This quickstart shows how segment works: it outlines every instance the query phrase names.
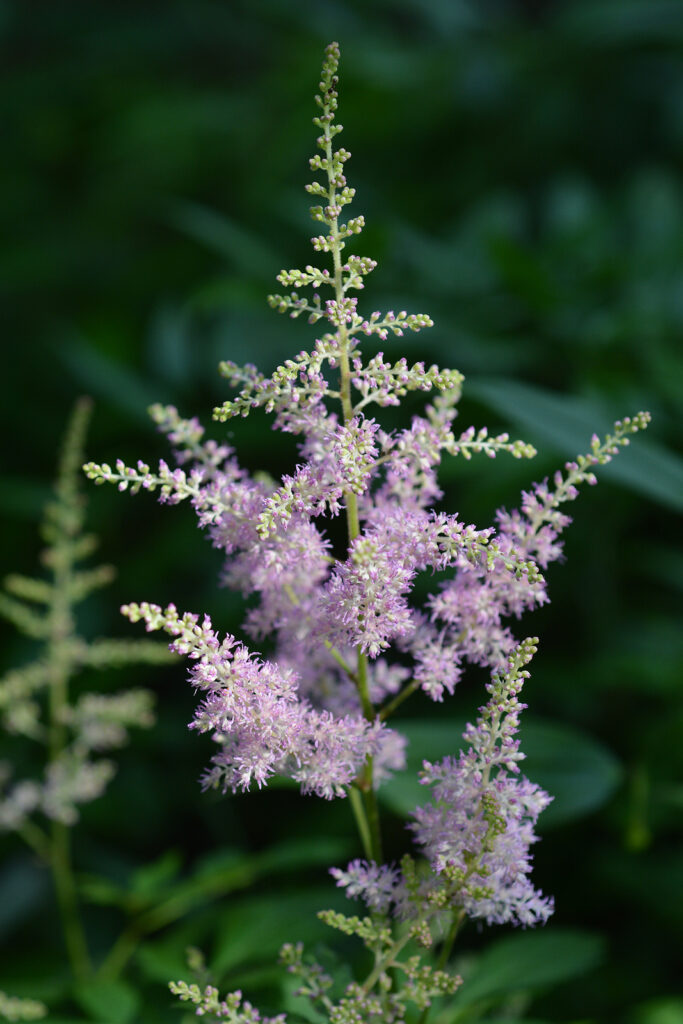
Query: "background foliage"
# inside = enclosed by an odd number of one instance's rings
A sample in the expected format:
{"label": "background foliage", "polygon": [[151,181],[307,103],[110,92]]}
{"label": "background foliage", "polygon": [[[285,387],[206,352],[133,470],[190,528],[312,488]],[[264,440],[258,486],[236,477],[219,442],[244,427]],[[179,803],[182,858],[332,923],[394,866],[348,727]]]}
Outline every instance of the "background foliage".
{"label": "background foliage", "polygon": [[[677,0],[323,0],[297,3],[202,0],[5,2],[0,5],[5,154],[0,171],[5,340],[0,544],[4,571],[32,572],[39,546],[36,529],[54,470],[56,441],[75,396],[86,391],[97,401],[88,457],[152,460],[164,450],[145,419],[150,401],[175,402],[184,414],[204,414],[225,395],[215,369],[219,358],[254,361],[265,370],[312,340],[315,329],[275,316],[264,304],[276,271],[308,259],[307,157],[312,148],[313,93],[323,44],[338,37],[342,48],[341,117],[353,158],[349,173],[367,220],[366,251],[381,263],[366,292],[369,306],[426,309],[438,326],[403,345],[407,355],[457,367],[467,375],[461,422],[512,430],[540,448],[536,462],[455,463],[444,468],[448,508],[483,526],[529,482],[542,477],[618,416],[649,408],[654,424],[574,507],[566,563],[550,573],[552,605],[529,617],[524,630],[542,638],[527,695],[531,719],[522,734],[529,776],[556,794],[536,854],[538,884],[556,895],[557,914],[546,930],[534,934],[464,932],[462,972],[472,979],[460,996],[463,1018],[667,1024],[683,1020],[674,968],[683,924],[681,648],[676,616],[683,558],[675,545],[683,482],[675,425],[683,390],[681,366],[683,222],[683,11]],[[193,698],[178,667],[129,673],[132,683],[157,684],[160,724],[124,753],[118,777],[103,801],[87,808],[76,834],[77,863],[91,901],[86,915],[93,946],[104,956],[126,913],[134,915],[126,971],[108,983],[70,991],[52,893],[42,870],[13,838],[1,838],[0,933],[8,951],[0,963],[0,989],[48,1000],[57,1019],[152,1023],[173,1017],[163,982],[181,974],[186,944],[204,943],[213,969],[267,1007],[283,1005],[273,961],[280,941],[327,939],[313,912],[336,901],[324,868],[351,853],[349,808],[306,800],[283,788],[229,800],[200,795],[196,782],[209,745],[185,732]],[[144,599],[210,611],[228,630],[238,629],[241,602],[214,585],[218,568],[188,509],[163,510],[150,501],[99,491],[91,495],[90,519],[120,577],[83,611],[91,633],[128,635],[115,610],[122,601]],[[475,672],[442,709],[417,702],[406,710],[413,760],[457,747],[463,719],[482,698]],[[239,455],[250,466],[274,469],[294,452],[256,416],[233,428]],[[30,646],[7,632],[1,655],[5,668],[31,657]],[[396,782],[385,791],[389,813],[412,807],[410,790]],[[390,829],[390,856],[399,856],[407,841],[397,814]],[[88,688],[116,686],[105,674],[82,681]]]}

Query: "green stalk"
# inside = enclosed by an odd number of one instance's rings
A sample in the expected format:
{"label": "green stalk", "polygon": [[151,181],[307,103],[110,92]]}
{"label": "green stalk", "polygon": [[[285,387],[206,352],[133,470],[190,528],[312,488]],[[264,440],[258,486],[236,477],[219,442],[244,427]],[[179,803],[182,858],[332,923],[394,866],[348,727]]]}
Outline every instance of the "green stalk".
{"label": "green stalk", "polygon": [[67,826],[59,822],[52,822],[50,865],[52,871],[61,917],[66,946],[74,977],[78,980],[83,980],[89,976],[92,968],[79,910],[77,893],[71,860],[69,831]]}
{"label": "green stalk", "polygon": [[[72,618],[69,594],[71,582],[71,560],[68,538],[61,551],[55,550],[58,560],[54,570],[54,597],[50,613],[51,624],[48,646],[48,661],[51,667],[51,677],[49,691],[49,758],[51,764],[62,754],[66,744],[66,732],[63,718],[68,702],[68,684],[70,672],[70,660],[65,648],[65,642],[71,632]],[[54,882],[67,951],[74,977],[81,981],[91,975],[92,967],[81,917],[72,862],[70,837],[67,825],[52,820],[47,856]]]}
{"label": "green stalk", "polygon": [[[366,820],[370,835],[370,858],[380,864],[383,858],[378,805],[373,785],[372,757],[368,757],[359,784],[364,799]],[[338,336],[340,344],[340,396],[344,423],[348,424],[353,417],[353,406],[351,398],[351,377],[349,357],[349,341],[347,329],[343,325],[338,327]],[[368,721],[375,722],[376,712],[370,699],[367,675],[367,657],[359,646],[357,652],[356,684],[364,716]],[[333,260],[335,300],[340,305],[344,298],[338,217],[334,216],[329,226],[329,235]],[[345,491],[344,495],[349,543],[353,543],[360,533],[360,525],[357,495],[351,491]],[[330,206],[336,206],[336,190],[331,172],[333,154],[329,127],[327,123],[324,130],[328,181],[328,197]],[[367,840],[361,829],[361,839],[366,846]],[[360,829],[357,804],[354,811]]]}
{"label": "green stalk", "polygon": [[393,714],[395,710],[419,688],[420,684],[418,680],[412,680],[380,711],[380,720],[384,721]]}
{"label": "green stalk", "polygon": [[393,966],[396,957],[413,936],[409,929],[395,942],[386,955],[377,962],[374,968],[367,978],[362,987],[365,993],[369,993],[373,988],[379,979],[381,975]]}
{"label": "green stalk", "polygon": [[[443,971],[450,957],[459,930],[465,917],[465,913],[464,909],[460,909],[455,915],[450,929],[442,947],[440,955],[437,964],[437,969]],[[418,1024],[426,1024],[431,1010],[431,1006],[426,1006],[419,1019]]]}
{"label": "green stalk", "polygon": [[370,860],[373,856],[371,832],[362,797],[360,790],[353,784],[349,789],[349,799],[361,840],[366,858]]}
{"label": "green stalk", "polygon": [[233,872],[228,880],[217,879],[206,884],[201,893],[193,891],[180,891],[168,897],[160,903],[141,912],[130,921],[119,935],[97,970],[97,977],[101,979],[116,980],[144,937],[159,931],[212,900],[218,899],[234,891],[248,887],[256,879],[256,874],[251,867],[247,866],[239,871],[237,880]]}
{"label": "green stalk", "polygon": [[48,865],[50,861],[50,842],[48,837],[40,827],[27,820],[17,830],[19,834],[31,849]]}

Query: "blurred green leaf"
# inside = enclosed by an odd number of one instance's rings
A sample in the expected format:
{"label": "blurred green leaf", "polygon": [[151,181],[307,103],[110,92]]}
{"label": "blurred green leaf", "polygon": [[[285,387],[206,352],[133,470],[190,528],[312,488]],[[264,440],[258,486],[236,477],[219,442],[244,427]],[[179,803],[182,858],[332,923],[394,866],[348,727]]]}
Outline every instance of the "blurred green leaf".
{"label": "blurred green leaf", "polygon": [[680,693],[680,684],[683,672],[683,635],[673,606],[669,614],[643,615],[637,618],[625,617],[614,625],[607,639],[603,653],[595,657],[595,668],[607,684],[639,691],[650,696],[661,694],[675,700]]}
{"label": "blurred green leaf", "polygon": [[96,398],[104,399],[114,407],[123,411],[132,418],[148,423],[147,409],[159,397],[145,380],[140,378],[133,368],[118,362],[89,345],[86,339],[73,335],[63,337],[59,343],[59,354],[62,361],[80,387],[84,388]]}
{"label": "blurred green leaf", "polygon": [[135,954],[135,964],[145,978],[157,984],[166,985],[169,980],[187,979],[189,975],[187,964],[187,947],[192,946],[205,948],[221,914],[221,907],[214,905],[200,913],[176,923],[159,938],[149,938],[144,941]]}
{"label": "blurred green leaf", "polygon": [[331,886],[318,886],[293,892],[278,892],[271,895],[255,897],[235,902],[223,915],[217,932],[211,963],[212,970],[221,973],[231,971],[246,962],[276,959],[282,945],[286,942],[313,942],[329,935],[329,930],[317,917],[318,911],[332,907],[337,909],[347,901]]}
{"label": "blurred green leaf", "polygon": [[74,988],[74,996],[79,1005],[99,1024],[128,1024],[135,1016],[140,1005],[140,996],[130,985],[121,981],[106,981],[93,980],[80,983]]}
{"label": "blurred green leaf", "polygon": [[128,906],[130,902],[130,894],[127,888],[105,877],[92,875],[82,875],[79,880],[79,888],[82,898],[91,903],[104,906],[108,905],[115,906]]}
{"label": "blurred green leaf", "polygon": [[313,843],[309,838],[288,840],[277,843],[253,856],[258,872],[266,876],[274,872],[284,872],[320,866],[325,866],[343,861],[346,857],[350,856],[355,846],[355,840],[351,837],[347,838],[318,835]]}
{"label": "blurred green leaf", "polygon": [[280,269],[277,255],[271,251],[259,236],[238,225],[225,216],[212,209],[196,203],[178,201],[169,210],[168,218],[171,223],[190,237],[214,250],[239,269],[242,276],[250,276],[271,278]]}
{"label": "blurred green leaf", "polygon": [[510,993],[544,988],[586,974],[599,964],[604,954],[604,941],[596,934],[583,931],[550,927],[517,934],[494,943],[477,960],[471,974],[467,977],[453,1004],[454,1008],[460,1010],[485,1000],[497,1000]]}
{"label": "blurred green leaf", "polygon": [[671,924],[679,934],[683,925],[683,855],[679,849],[668,850],[661,844],[659,849],[655,847],[633,853],[621,850],[612,850],[610,856],[603,854],[596,863],[602,884],[622,902],[628,899],[635,912],[648,914],[653,921],[653,928]]}
{"label": "blurred green leaf", "polygon": [[[486,1017],[486,1024],[550,1024],[550,1022],[541,1020],[534,1018],[533,1019],[525,1017],[521,1018],[499,1017]],[[446,1022],[439,1020],[436,1024],[446,1024]],[[580,1022],[580,1024],[588,1024],[588,1022]]]}
{"label": "blurred green leaf", "polygon": [[[592,432],[603,433],[612,426],[607,414],[592,401],[553,393],[515,381],[491,378],[474,378],[467,381],[470,397],[476,398],[499,414],[510,419],[529,434],[529,439],[542,451],[550,443],[564,455],[573,456],[588,451]],[[622,450],[609,466],[599,469],[598,475],[613,479],[675,510],[683,510],[683,459],[657,444],[637,434],[629,448]],[[639,409],[624,409],[622,416],[635,414]]]}
{"label": "blurred green leaf", "polygon": [[564,33],[578,35],[588,43],[622,45],[631,40],[636,40],[642,45],[647,39],[664,41],[683,40],[683,21],[678,0],[575,0],[559,10],[558,28]]}
{"label": "blurred green leaf", "polygon": [[152,932],[215,899],[253,884],[258,878],[343,861],[354,847],[350,841],[332,837],[321,837],[315,845],[306,840],[284,841],[255,854],[231,849],[215,851],[200,859],[191,875],[179,880],[180,856],[177,851],[169,851],[157,860],[134,871],[124,885],[99,876],[84,876],[80,889],[87,900],[103,905],[117,905],[133,913],[142,913],[146,932]]}
{"label": "blurred green leaf", "polygon": [[663,786],[657,789],[656,794],[657,798],[663,802],[671,805],[683,811],[683,783],[678,785],[669,785]]}
{"label": "blurred green leaf", "polygon": [[175,908],[191,908],[211,898],[248,886],[261,877],[323,864],[342,859],[349,849],[349,842],[337,839],[322,838],[318,843],[312,844],[308,841],[295,840],[274,845],[262,853],[250,854],[240,851],[222,851],[208,855],[200,861],[193,876],[175,884],[166,904],[158,908],[158,913],[163,915],[165,906],[169,913]]}
{"label": "blurred green leaf", "polygon": [[146,341],[146,351],[147,361],[151,371],[157,373],[160,378],[174,386],[187,386],[194,376],[195,364],[192,351],[191,322],[186,310],[165,303],[155,313],[151,322]]}
{"label": "blurred green leaf", "polygon": [[551,309],[555,306],[557,299],[551,276],[542,259],[526,247],[508,238],[499,238],[490,242],[490,255],[504,285],[509,288],[517,295],[523,297],[530,307],[537,310]]}
{"label": "blurred green leaf", "polygon": [[[48,1018],[44,1018],[47,1024],[85,1024],[85,1018],[81,1017],[73,1017],[71,1016],[67,1017],[59,1015],[56,1016],[49,1012]],[[87,1019],[91,1021],[91,1018]]]}
{"label": "blurred green leaf", "polygon": [[644,576],[661,584],[679,591],[683,591],[683,550],[672,545],[644,542],[638,546],[636,554],[636,564]]}
{"label": "blurred green leaf", "polygon": [[33,480],[16,477],[0,476],[0,510],[4,515],[9,516],[39,521],[43,515],[44,507],[52,492],[48,484],[42,481]]}
{"label": "blurred green leaf", "polygon": [[[521,729],[521,748],[527,756],[522,768],[524,774],[547,790],[555,798],[539,819],[539,826],[543,829],[579,818],[600,806],[609,798],[621,779],[621,769],[613,755],[604,747],[582,732],[560,724],[523,717]],[[454,755],[463,747],[462,734],[466,723],[455,720],[445,723],[434,720],[408,720],[397,723],[397,727],[408,739],[407,770],[395,776],[381,787],[378,795],[380,800],[401,816],[409,815],[414,808],[428,799],[429,790],[420,785],[417,774],[423,760],[435,761],[447,755]]]}
{"label": "blurred green leaf", "polygon": [[149,898],[167,890],[170,883],[174,882],[181,869],[181,856],[178,850],[168,850],[158,858],[134,871],[130,880],[130,890],[136,895]]}
{"label": "blurred green leaf", "polygon": [[629,1019],[629,1024],[683,1024],[683,999],[675,998],[664,998],[651,1001],[636,1007],[632,1015]]}
{"label": "blurred green leaf", "polygon": [[0,873],[0,936],[6,936],[19,924],[27,919],[46,903],[49,897],[49,886],[48,873],[30,860],[13,858],[6,861]]}
{"label": "blurred green leaf", "polygon": [[[73,978],[68,964],[61,948],[53,951],[44,951],[40,959],[40,972],[36,970],[35,950],[27,951],[16,950],[16,956],[5,955],[0,961],[0,990],[21,998],[36,999],[49,1005],[59,1005],[68,997],[73,985]],[[5,942],[5,949],[9,950],[9,944]]]}
{"label": "blurred green leaf", "polygon": [[621,781],[622,769],[617,759],[608,749],[586,734],[574,728],[548,721],[521,718],[521,749],[528,755],[522,766],[524,773],[553,796],[553,801],[538,820],[541,829],[575,820],[597,809],[609,799]]}

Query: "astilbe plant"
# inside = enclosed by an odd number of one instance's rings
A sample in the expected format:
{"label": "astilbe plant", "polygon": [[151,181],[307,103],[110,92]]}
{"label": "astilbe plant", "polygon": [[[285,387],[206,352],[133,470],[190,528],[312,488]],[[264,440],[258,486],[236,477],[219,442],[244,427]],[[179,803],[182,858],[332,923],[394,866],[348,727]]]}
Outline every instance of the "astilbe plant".
{"label": "astilbe plant", "polygon": [[[593,436],[589,452],[523,494],[519,511],[498,511],[495,527],[480,529],[433,507],[442,496],[436,475],[443,456],[533,457],[531,445],[471,427],[459,433],[453,429],[463,375],[362,348],[432,326],[427,314],[360,312],[356,296],[376,262],[346,250],[363,228],[362,215],[342,221],[342,212],[355,196],[344,175],[349,152],[335,147],[339,47],[332,43],[326,51],[317,103],[318,152],[309,163],[320,178],[306,188],[320,202],[310,212],[323,231],[311,241],[332,266],[282,271],[277,279],[288,292],[269,297],[271,307],[325,328],[313,345],[265,376],[254,367],[225,362],[219,369],[238,393],[213,412],[220,423],[262,409],[274,415],[274,428],[297,437],[301,462],[278,482],[245,472],[230,447],[205,440],[203,427],[171,407],[153,406],[151,416],[172,443],[175,464],[86,465],[89,478],[134,492],[146,489],[170,505],[188,500],[223,559],[222,583],[256,598],[243,626],[254,643],[270,642],[274,654],[267,660],[215,627],[209,617],[146,603],[125,605],[124,615],[172,637],[171,649],[190,658],[190,681],[201,697],[190,728],[209,733],[218,745],[202,784],[226,792],[263,786],[275,775],[288,777],[319,798],[349,798],[365,856],[331,872],[338,884],[368,907],[364,917],[323,912],[323,921],[365,944],[374,963],[365,979],[343,987],[295,943],[282,949],[282,962],[326,1019],[335,1024],[425,1018],[432,998],[454,992],[461,981],[446,969],[457,932],[465,918],[526,926],[544,923],[553,903],[535,889],[529,877],[536,819],[551,798],[519,773],[519,695],[537,640],[516,640],[509,621],[548,600],[543,570],[561,555],[560,535],[570,521],[562,509],[649,419],[646,413],[619,422],[603,441]],[[386,778],[403,769],[405,740],[387,720],[418,689],[437,703],[452,695],[467,662],[491,670],[487,697],[459,755],[423,767],[421,781],[430,791],[429,803],[415,809],[410,825],[418,851],[397,865],[384,864],[376,792]],[[176,982],[171,990],[203,1016],[243,1023],[266,1020],[236,992],[222,999],[212,986]],[[431,394],[429,404],[402,429],[387,430],[369,413],[393,406],[413,390]],[[448,573],[420,608],[410,598],[416,576],[428,570]],[[337,552],[324,527],[338,515],[345,520],[347,541]],[[436,966],[425,951],[442,942]]]}
{"label": "astilbe plant", "polygon": [[[169,652],[156,641],[83,638],[77,630],[76,607],[94,591],[113,581],[113,566],[79,567],[98,546],[94,535],[83,532],[85,508],[81,479],[84,437],[91,410],[90,399],[78,400],[66,432],[53,500],[46,506],[42,531],[46,546],[41,556],[48,578],[11,575],[4,580],[5,593],[0,593],[0,613],[39,646],[34,660],[0,677],[0,718],[6,732],[40,746],[41,777],[16,779],[9,761],[0,761],[0,830],[15,831],[51,869],[63,923],[67,949],[74,974],[81,979],[90,973],[91,962],[80,916],[72,865],[69,830],[79,819],[79,807],[100,797],[115,772],[114,761],[100,754],[125,745],[129,728],[148,727],[153,724],[153,696],[149,690],[130,689],[115,693],[74,692],[73,681],[82,670],[123,667],[138,663],[164,663],[170,660]],[[0,1001],[0,1013],[21,1012],[24,1001]]]}

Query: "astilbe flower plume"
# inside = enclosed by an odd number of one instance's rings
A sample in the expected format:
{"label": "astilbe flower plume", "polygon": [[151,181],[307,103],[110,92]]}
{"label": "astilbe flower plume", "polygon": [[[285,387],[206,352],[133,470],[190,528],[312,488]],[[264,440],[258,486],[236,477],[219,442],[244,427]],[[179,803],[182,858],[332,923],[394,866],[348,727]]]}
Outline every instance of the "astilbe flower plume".
{"label": "astilbe flower plume", "polygon": [[[9,670],[0,680],[0,720],[6,732],[39,750],[39,772],[16,779],[16,769],[8,760],[0,762],[0,831],[15,831],[52,870],[72,971],[76,977],[85,977],[90,969],[90,957],[78,910],[78,900],[71,864],[68,829],[78,821],[81,806],[100,797],[115,773],[115,763],[107,754],[125,745],[130,729],[153,725],[153,697],[149,690],[129,689],[114,693],[84,691],[76,677],[92,670],[121,668],[140,663],[165,664],[173,659],[163,645],[149,640],[87,639],[78,629],[77,608],[92,592],[109,584],[115,576],[113,566],[101,565],[94,568],[81,565],[97,547],[97,538],[84,531],[86,505],[79,471],[92,403],[85,397],[76,403],[65,434],[53,499],[46,505],[41,533],[47,545],[41,556],[47,577],[7,576],[0,598],[0,613],[39,646],[33,662]],[[0,995],[0,1015],[16,1014],[7,1019],[35,1019],[37,1004]]]}
{"label": "astilbe flower plume", "polygon": [[[267,374],[226,360],[219,369],[235,393],[213,411],[220,424],[262,410],[273,415],[273,428],[295,436],[299,461],[275,481],[243,470],[231,446],[205,439],[202,426],[170,406],[153,406],[151,416],[174,448],[175,465],[86,464],[85,472],[97,483],[113,482],[121,491],[156,493],[164,504],[188,501],[223,560],[221,582],[253,598],[243,627],[251,642],[271,644],[268,661],[229,635],[221,638],[209,619],[146,603],[125,605],[126,616],[172,635],[172,650],[190,657],[190,681],[202,696],[190,728],[210,733],[219,745],[203,783],[229,789],[263,785],[276,773],[296,780],[305,794],[351,798],[366,855],[335,875],[351,895],[361,896],[381,920],[325,914],[327,923],[361,939],[374,954],[375,967],[362,987],[354,983],[334,1005],[318,972],[293,946],[285,955],[286,968],[304,979],[306,992],[338,1024],[362,1020],[403,1021],[407,1001],[426,1009],[432,996],[453,990],[457,980],[398,954],[412,936],[429,945],[432,919],[443,912],[526,925],[546,920],[553,905],[533,890],[528,878],[534,822],[549,798],[530,782],[517,777],[519,690],[534,643],[517,644],[509,620],[548,600],[543,570],[561,555],[560,533],[570,523],[560,506],[576,497],[578,485],[595,482],[594,468],[609,461],[650,418],[644,413],[619,422],[603,442],[594,437],[589,453],[523,495],[520,511],[498,512],[495,525],[481,529],[435,507],[442,497],[437,475],[442,458],[508,455],[518,459],[535,455],[532,445],[478,428],[453,429],[464,376],[456,371],[364,349],[433,325],[427,313],[360,311],[357,297],[376,262],[346,250],[363,230],[363,216],[340,220],[356,193],[346,180],[347,149],[335,148],[339,49],[333,42],[326,50],[317,101],[318,150],[309,165],[319,177],[307,186],[318,234],[311,239],[315,253],[327,254],[331,265],[282,270],[277,279],[286,292],[268,297],[272,308],[323,327],[313,345]],[[384,722],[408,696],[420,689],[434,702],[452,694],[467,661],[491,669],[490,700],[466,735],[469,751],[423,770],[422,782],[433,787],[433,801],[414,813],[413,831],[430,869],[426,879],[408,858],[399,869],[383,864],[375,788],[404,764],[404,740]],[[398,406],[408,393],[423,393],[429,400],[402,429],[383,428],[382,409]],[[447,577],[419,608],[412,593],[418,574],[438,571]],[[346,543],[333,542],[326,525],[340,515],[346,524]],[[394,942],[389,909],[411,924]],[[389,968],[404,972],[404,988],[393,991]]]}
{"label": "astilbe flower plume", "polygon": [[526,706],[517,699],[524,680],[529,674],[525,667],[535,652],[537,638],[530,638],[514,649],[504,673],[496,674],[487,686],[490,697],[475,725],[468,725],[463,737],[470,747],[456,758],[449,757],[437,764],[424,763],[420,782],[432,787],[433,802],[414,811],[415,839],[438,876],[445,875],[452,890],[451,905],[462,908],[468,917],[485,919],[488,924],[509,922],[530,925],[545,921],[552,911],[552,899],[544,899],[532,886],[528,877],[531,867],[528,847],[536,840],[533,829],[540,812],[549,804],[551,797],[519,773],[519,761],[525,757],[516,738],[520,713]]}
{"label": "astilbe flower plume", "polygon": [[553,900],[542,897],[533,887],[528,877],[531,869],[530,847],[536,840],[534,826],[540,812],[552,801],[550,796],[519,773],[519,761],[524,759],[517,737],[520,713],[525,707],[518,696],[529,673],[526,667],[536,651],[537,638],[527,638],[512,652],[504,672],[494,674],[487,687],[489,698],[475,725],[468,724],[463,737],[469,746],[456,757],[447,757],[437,764],[424,762],[420,777],[421,784],[432,787],[432,802],[415,809],[409,828],[414,832],[417,845],[434,872],[413,893],[406,874],[399,868],[356,859],[344,869],[332,869],[332,875],[350,898],[361,899],[373,912],[390,912],[405,920],[425,915],[425,905],[432,904],[433,914],[446,908],[473,919],[485,919],[488,924],[514,923],[526,926],[544,922],[552,912]]}
{"label": "astilbe flower plume", "polygon": [[10,764],[0,762],[0,829],[16,830],[45,853],[50,843],[32,819],[40,815],[69,826],[77,822],[79,806],[99,797],[115,772],[113,761],[97,756],[126,744],[129,729],[153,724],[152,693],[135,688],[113,694],[86,692],[69,694],[69,683],[79,672],[142,663],[166,663],[172,660],[164,647],[154,642],[101,639],[87,640],[77,632],[76,607],[95,590],[108,585],[115,575],[112,565],[85,568],[78,565],[98,546],[95,536],[83,532],[85,508],[78,472],[91,406],[90,399],[81,399],[75,406],[65,436],[54,499],[46,506],[42,532],[47,545],[41,558],[50,575],[45,579],[13,574],[4,579],[5,593],[0,593],[0,615],[13,622],[18,629],[40,645],[40,652],[32,663],[9,670],[0,680],[0,720],[8,733],[23,737],[45,748],[43,778],[14,781]]}
{"label": "astilbe flower plume", "polygon": [[390,731],[378,721],[372,723],[360,716],[335,717],[328,711],[317,709],[298,697],[294,672],[267,661],[261,662],[230,634],[220,641],[207,615],[200,624],[198,615],[178,615],[173,604],[163,611],[160,607],[143,603],[124,606],[123,612],[132,622],[144,620],[148,630],[162,629],[175,638],[170,648],[176,653],[185,654],[194,662],[190,674],[194,687],[206,694],[190,726],[200,732],[210,732],[221,746],[203,780],[206,787],[220,786],[225,790],[248,789],[252,781],[261,786],[275,773],[289,776],[301,784],[302,791],[328,798],[343,794],[343,786],[351,784],[368,756],[381,754],[383,737]]}

